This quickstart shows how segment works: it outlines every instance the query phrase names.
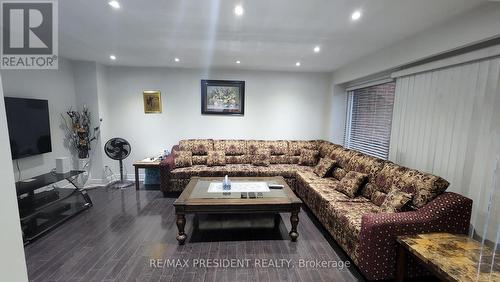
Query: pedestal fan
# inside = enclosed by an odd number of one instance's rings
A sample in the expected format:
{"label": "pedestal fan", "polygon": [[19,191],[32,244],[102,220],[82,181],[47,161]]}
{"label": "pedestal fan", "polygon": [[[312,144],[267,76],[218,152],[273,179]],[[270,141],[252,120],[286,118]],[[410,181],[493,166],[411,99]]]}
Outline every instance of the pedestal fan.
{"label": "pedestal fan", "polygon": [[124,179],[123,170],[123,165],[122,160],[128,157],[131,151],[131,147],[129,143],[125,140],[121,138],[113,138],[106,142],[104,148],[105,152],[108,157],[114,160],[118,160],[120,169],[120,180],[112,184],[118,188],[125,188],[134,184],[133,182]]}

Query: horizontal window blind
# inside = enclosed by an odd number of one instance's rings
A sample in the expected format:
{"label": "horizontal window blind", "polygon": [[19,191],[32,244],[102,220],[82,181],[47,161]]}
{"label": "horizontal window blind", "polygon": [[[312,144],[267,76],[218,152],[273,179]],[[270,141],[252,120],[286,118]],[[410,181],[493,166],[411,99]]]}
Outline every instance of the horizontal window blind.
{"label": "horizontal window blind", "polygon": [[349,92],[348,111],[348,116],[346,126],[346,138],[345,143],[348,148],[360,151],[366,154],[385,159],[388,159],[391,131],[392,117],[394,101],[395,83],[391,82],[354,90]]}

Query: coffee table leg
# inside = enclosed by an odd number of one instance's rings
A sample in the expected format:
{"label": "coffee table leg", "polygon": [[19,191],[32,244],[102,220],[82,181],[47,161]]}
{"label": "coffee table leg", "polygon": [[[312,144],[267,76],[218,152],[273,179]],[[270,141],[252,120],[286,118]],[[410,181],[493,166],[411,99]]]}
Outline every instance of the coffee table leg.
{"label": "coffee table leg", "polygon": [[290,237],[292,242],[296,242],[299,235],[297,231],[297,228],[299,220],[298,215],[299,211],[293,211],[292,210],[290,219],[291,225],[291,230],[289,233]]}
{"label": "coffee table leg", "polygon": [[179,245],[183,245],[187,237],[184,230],[185,224],[186,223],[185,216],[184,214],[177,214],[177,217],[176,224],[178,228],[178,234],[176,237],[176,238],[178,241]]}

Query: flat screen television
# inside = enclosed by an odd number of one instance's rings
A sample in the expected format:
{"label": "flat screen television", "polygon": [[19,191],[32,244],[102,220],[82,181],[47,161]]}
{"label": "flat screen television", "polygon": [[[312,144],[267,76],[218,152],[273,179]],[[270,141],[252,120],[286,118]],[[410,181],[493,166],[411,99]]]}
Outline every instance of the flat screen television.
{"label": "flat screen television", "polygon": [[48,100],[30,99],[5,97],[5,103],[12,159],[17,159],[29,156],[50,152],[52,151],[50,129]]}

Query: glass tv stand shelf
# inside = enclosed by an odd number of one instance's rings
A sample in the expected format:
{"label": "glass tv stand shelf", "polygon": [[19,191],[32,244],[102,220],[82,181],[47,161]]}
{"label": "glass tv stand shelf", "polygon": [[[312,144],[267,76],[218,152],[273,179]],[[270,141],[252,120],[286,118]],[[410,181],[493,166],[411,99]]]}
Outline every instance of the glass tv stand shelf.
{"label": "glass tv stand shelf", "polygon": [[[92,202],[86,191],[80,188],[77,182],[78,177],[85,172],[74,170],[64,174],[53,173],[53,172],[37,176],[27,180],[16,182],[16,188],[20,218],[23,235],[23,240],[26,245],[44,234],[80,212],[89,208],[92,206]],[[56,185],[63,181],[67,181],[64,186],[60,187]]]}

